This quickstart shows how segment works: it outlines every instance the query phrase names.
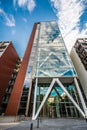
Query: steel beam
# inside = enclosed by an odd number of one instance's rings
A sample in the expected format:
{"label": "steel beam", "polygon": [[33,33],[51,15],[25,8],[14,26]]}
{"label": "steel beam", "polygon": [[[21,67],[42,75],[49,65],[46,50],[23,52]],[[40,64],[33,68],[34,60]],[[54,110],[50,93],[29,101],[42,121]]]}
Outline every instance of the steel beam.
{"label": "steel beam", "polygon": [[54,85],[55,81],[55,79],[53,79],[45,95],[37,111],[36,115],[33,115],[32,120],[38,119],[37,118],[43,106],[49,95]]}
{"label": "steel beam", "polygon": [[36,98],[37,94],[37,89],[38,79],[36,77],[35,89],[34,94],[34,98],[33,111],[32,118],[34,118],[35,114],[36,102],[36,100],[37,96]]}
{"label": "steel beam", "polygon": [[72,102],[74,105],[78,110],[85,119],[85,114],[81,109],[79,106],[72,97],[63,85],[57,77],[56,81],[60,87],[61,87],[68,97]]}
{"label": "steel beam", "polygon": [[[85,118],[85,114],[82,109],[82,111],[78,104],[76,102],[63,85],[58,78],[53,78],[53,79],[35,115],[35,113],[33,113],[33,117],[32,117],[32,120],[34,120],[37,119],[38,116],[45,102],[47,99],[56,81],[60,87],[62,88],[62,90],[65,92],[69,99],[71,100],[71,102],[74,104],[75,107],[78,109],[79,112],[81,113],[81,114]],[[36,105],[34,100],[34,105]],[[35,93],[36,94],[36,93]],[[35,107],[35,106],[34,107]]]}
{"label": "steel beam", "polygon": [[79,87],[79,86],[78,82],[76,78],[74,78],[74,81],[78,94],[82,104],[84,112],[85,112],[85,116],[87,119],[87,109],[83,96]]}

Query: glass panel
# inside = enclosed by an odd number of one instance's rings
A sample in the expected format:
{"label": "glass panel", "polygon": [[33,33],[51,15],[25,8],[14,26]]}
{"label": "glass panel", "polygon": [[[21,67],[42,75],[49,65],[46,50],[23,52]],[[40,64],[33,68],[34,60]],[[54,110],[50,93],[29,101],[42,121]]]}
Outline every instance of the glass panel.
{"label": "glass panel", "polygon": [[37,64],[36,66],[38,74],[37,72],[36,75],[36,76],[40,76],[38,77],[42,76],[42,77],[46,76],[50,77],[65,76],[74,76],[76,74],[74,68],[73,70],[72,64],[69,57],[67,53],[67,51],[65,51],[65,47],[57,48],[58,47],[54,47],[50,48],[52,47],[47,47],[46,49],[42,48],[39,48],[38,51],[38,59]]}
{"label": "glass panel", "polygon": [[[57,117],[55,118],[62,117],[78,117],[80,116],[79,113],[75,107],[69,99],[65,93],[61,88],[61,87],[56,84],[55,84],[45,103],[41,111],[39,116],[44,117],[54,118]],[[38,109],[47,91],[50,84],[46,84],[46,83],[44,84],[39,84],[37,89],[37,93],[36,108],[36,113]],[[75,96],[76,92],[75,86],[73,84],[71,85],[67,84],[67,86],[65,86],[68,91],[76,101],[78,103],[80,102],[78,98],[78,96],[77,96],[76,100],[74,96]]]}
{"label": "glass panel", "polygon": [[59,30],[56,22],[50,22],[46,23],[42,23],[41,26],[39,40],[39,45],[41,46],[46,45],[51,46],[49,45],[54,45],[55,47],[55,43],[57,45],[62,45],[63,44],[63,40],[60,34],[60,31]]}
{"label": "glass panel", "polygon": [[74,69],[69,68],[65,69],[58,69],[58,70],[46,68],[45,69],[41,69],[40,71],[40,68],[37,72],[38,77],[55,77],[64,76],[68,77],[69,75],[69,77],[75,75],[76,74],[74,70]]}
{"label": "glass panel", "polygon": [[68,55],[67,51],[65,47],[64,42],[58,27],[57,23],[53,21],[54,22],[42,22],[40,25],[40,32],[38,42],[38,49],[37,60],[35,68],[36,68],[35,75],[37,77],[51,77],[68,76],[75,76],[76,74],[76,73],[72,65],[72,63]]}

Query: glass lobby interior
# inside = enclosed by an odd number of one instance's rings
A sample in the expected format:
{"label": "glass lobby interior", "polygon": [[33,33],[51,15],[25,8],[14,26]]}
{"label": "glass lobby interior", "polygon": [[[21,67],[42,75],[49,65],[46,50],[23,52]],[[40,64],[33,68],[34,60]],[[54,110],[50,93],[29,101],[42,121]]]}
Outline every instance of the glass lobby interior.
{"label": "glass lobby interior", "polygon": [[[55,83],[52,90],[51,91],[46,101],[43,106],[41,111],[40,112],[39,117],[52,118],[67,117],[81,117],[81,115],[73,104],[69,99],[65,93],[66,92],[63,92],[62,88],[60,86],[59,87],[57,83]],[[50,84],[48,83],[38,83],[37,91],[36,100],[36,113],[38,109],[47,91]],[[77,92],[74,84],[70,83],[72,84],[68,83],[70,84],[64,84],[65,87],[73,98],[81,108],[81,103]]]}

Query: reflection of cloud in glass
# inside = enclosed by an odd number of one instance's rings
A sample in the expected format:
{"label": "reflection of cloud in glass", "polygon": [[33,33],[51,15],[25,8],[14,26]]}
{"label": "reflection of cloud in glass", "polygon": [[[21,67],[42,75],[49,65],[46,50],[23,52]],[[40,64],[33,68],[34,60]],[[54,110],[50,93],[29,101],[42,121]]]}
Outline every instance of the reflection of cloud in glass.
{"label": "reflection of cloud in glass", "polygon": [[58,27],[56,23],[52,22],[50,23],[44,23],[46,24],[42,23],[41,30],[41,34],[40,35],[41,39],[39,40],[43,39],[42,40],[47,42],[47,44],[51,43],[51,44],[56,40],[54,39],[58,39],[56,38],[60,36],[60,30],[59,32]]}
{"label": "reflection of cloud in glass", "polygon": [[[75,76],[75,73],[73,68],[72,63],[68,55],[67,51],[65,47],[64,42],[61,35],[56,22],[52,22],[44,23],[45,22],[41,23],[39,42],[38,55],[38,61],[36,65],[37,71],[36,76],[43,77],[50,77],[67,76]],[[56,42],[56,43],[54,42],[55,40]]]}

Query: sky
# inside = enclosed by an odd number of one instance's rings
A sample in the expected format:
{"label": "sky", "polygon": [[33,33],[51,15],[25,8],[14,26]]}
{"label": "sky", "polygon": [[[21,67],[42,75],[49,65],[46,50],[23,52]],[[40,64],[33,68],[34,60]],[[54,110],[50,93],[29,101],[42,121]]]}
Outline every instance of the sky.
{"label": "sky", "polygon": [[63,38],[69,53],[77,38],[83,38],[87,37],[87,0],[0,0],[0,41],[12,41],[15,48],[20,57],[23,57],[28,41],[34,24],[35,22],[46,21],[56,20],[57,22],[63,37]]}

